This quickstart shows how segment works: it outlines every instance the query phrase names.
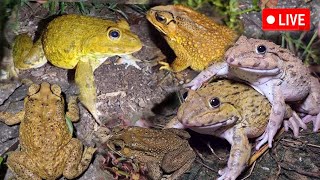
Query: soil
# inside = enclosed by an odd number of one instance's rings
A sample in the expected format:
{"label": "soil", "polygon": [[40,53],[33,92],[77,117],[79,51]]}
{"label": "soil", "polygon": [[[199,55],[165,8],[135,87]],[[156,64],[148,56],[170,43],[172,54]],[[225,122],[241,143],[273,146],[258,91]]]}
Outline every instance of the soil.
{"label": "soil", "polygon": [[[148,126],[161,127],[175,116],[180,103],[178,93],[182,84],[191,80],[197,74],[189,69],[177,74],[159,70],[158,60],[171,62],[176,56],[156,29],[149,24],[143,14],[128,5],[118,5],[117,8],[127,16],[132,31],[137,34],[143,43],[143,49],[132,55],[144,61],[138,64],[143,69],[141,70],[123,65],[115,65],[116,57],[111,58],[95,71],[95,81],[97,85],[99,111],[102,112],[102,120],[107,127],[111,128],[117,125],[134,125],[138,120],[145,122]],[[306,130],[302,131],[299,139],[293,138],[292,132],[285,132],[275,141],[274,146],[255,162],[253,166],[248,167],[239,178],[256,179],[320,179],[320,132],[312,133],[312,124]],[[179,179],[214,179],[218,177],[218,170],[226,166],[229,153],[230,146],[226,141],[210,136],[205,136],[189,131],[191,135],[190,144],[197,153],[197,158],[189,171]],[[13,16],[8,23],[5,34],[10,45],[15,34],[26,32],[36,39],[44,26],[53,18],[47,8],[38,3],[27,3],[17,9],[16,20],[12,21]],[[57,68],[49,63],[36,69],[21,71],[18,76],[30,79],[35,83],[40,83],[44,81],[51,83],[59,84],[66,97],[79,93],[74,81],[74,71]],[[4,81],[0,83],[0,111],[19,112],[23,107],[23,101],[28,87],[18,80],[13,81]],[[87,110],[79,103],[80,108],[81,120],[74,124],[76,131],[75,135],[86,145],[93,145],[97,142],[93,138],[92,132],[94,124],[94,120]],[[0,123],[0,155],[4,155],[6,152],[14,150],[18,147],[18,125],[10,126]],[[99,150],[93,162],[88,169],[79,179],[112,179],[112,174],[104,168],[102,163],[105,159],[105,150],[98,144]],[[115,20],[123,17],[120,13],[105,6],[86,3],[87,15]],[[2,164],[0,170],[0,179],[10,179],[13,173]],[[71,3],[65,8],[65,13],[79,13],[77,5]],[[254,22],[256,15],[248,15],[244,17],[253,21],[245,20],[247,22]],[[205,8],[201,8],[201,12],[210,12]],[[250,33],[251,29],[247,29],[246,34]]]}

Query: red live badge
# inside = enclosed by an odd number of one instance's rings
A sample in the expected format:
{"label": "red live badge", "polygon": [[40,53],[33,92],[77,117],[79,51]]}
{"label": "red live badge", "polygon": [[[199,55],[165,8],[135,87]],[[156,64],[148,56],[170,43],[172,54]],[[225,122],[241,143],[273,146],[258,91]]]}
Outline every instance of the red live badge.
{"label": "red live badge", "polygon": [[263,9],[262,12],[262,29],[268,31],[279,31],[277,30],[286,31],[306,31],[310,30],[310,9],[306,8],[301,8],[295,9],[289,8],[283,9],[285,8],[280,8],[278,9]]}

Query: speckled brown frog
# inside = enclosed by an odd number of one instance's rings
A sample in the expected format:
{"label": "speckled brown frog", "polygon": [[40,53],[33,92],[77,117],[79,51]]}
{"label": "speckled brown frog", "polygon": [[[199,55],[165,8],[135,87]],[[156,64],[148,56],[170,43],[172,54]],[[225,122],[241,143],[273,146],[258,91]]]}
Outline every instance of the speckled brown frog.
{"label": "speckled brown frog", "polygon": [[[220,177],[219,179],[233,180],[237,178],[245,167],[250,156],[251,147],[247,138],[254,138],[259,136],[264,132],[268,122],[268,118],[270,114],[271,105],[267,99],[252,88],[244,84],[234,82],[227,80],[222,80],[210,84],[196,91],[192,90],[189,91],[184,103],[183,102],[178,111],[177,117],[167,124],[166,127],[171,128],[188,128],[202,134],[207,134],[217,136],[226,139],[231,145],[230,156],[228,162],[227,167],[219,171]],[[291,114],[289,107],[286,113]]]}
{"label": "speckled brown frog", "polygon": [[116,151],[119,155],[130,158],[135,158],[139,161],[146,164],[148,171],[148,176],[152,179],[161,179],[163,173],[170,174],[166,179],[176,179],[187,170],[188,170],[195,158],[195,154],[189,145],[187,139],[191,137],[186,131],[178,129],[168,129],[160,130],[137,127],[129,127],[125,128],[119,127],[114,129],[111,138],[107,141],[108,146],[111,150]]}
{"label": "speckled brown frog", "polygon": [[66,122],[66,116],[74,122],[79,119],[79,112],[76,97],[71,97],[68,104],[68,110],[65,115],[65,109],[64,100],[62,96],[60,86],[44,82],[40,85],[36,84],[32,84],[29,88],[27,96],[24,102],[24,110],[15,114],[4,112],[0,112],[0,119],[9,125],[15,124],[21,122],[19,134],[21,151],[10,152],[7,161],[7,166],[11,169],[18,179],[28,179],[32,180],[49,179],[57,179],[62,175],[69,179],[75,178],[85,171],[89,165],[93,155],[96,149],[91,147],[86,147],[83,151],[83,145],[79,139],[72,138],[72,134],[69,129]]}
{"label": "speckled brown frog", "polygon": [[177,57],[169,67],[169,63],[160,62],[163,66],[159,69],[164,69],[176,72],[182,71],[190,66],[192,70],[201,71],[211,64],[219,64],[219,62],[223,62],[223,56],[226,50],[234,41],[237,36],[235,32],[225,26],[219,25],[204,15],[182,5],[168,5],[166,6],[157,6],[150,9],[147,14],[147,19],[161,32],[168,43],[175,53]]}

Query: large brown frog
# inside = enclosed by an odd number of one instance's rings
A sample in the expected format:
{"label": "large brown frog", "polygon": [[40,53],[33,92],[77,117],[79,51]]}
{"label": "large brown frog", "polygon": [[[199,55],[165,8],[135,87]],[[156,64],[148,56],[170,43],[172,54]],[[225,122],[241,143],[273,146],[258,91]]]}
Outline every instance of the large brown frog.
{"label": "large brown frog", "polygon": [[124,157],[135,158],[139,161],[146,164],[148,171],[148,176],[152,179],[160,179],[163,173],[172,173],[165,178],[169,179],[176,179],[187,170],[188,170],[195,158],[195,154],[189,145],[187,139],[191,137],[186,131],[178,129],[168,129],[160,130],[137,127],[129,127],[125,128],[119,127],[113,130],[111,138],[107,142],[109,148]]}
{"label": "large brown frog", "polygon": [[79,119],[79,111],[76,97],[71,97],[68,104],[68,112],[65,114],[64,100],[62,96],[60,86],[44,82],[40,85],[34,84],[30,86],[24,102],[25,106],[24,110],[16,114],[4,112],[0,112],[0,119],[9,125],[15,124],[21,122],[19,134],[21,149],[20,151],[15,151],[10,153],[7,160],[7,165],[19,179],[28,179],[32,180],[49,179],[56,179],[62,175],[69,179],[75,178],[85,171],[89,165],[93,155],[96,149],[91,147],[86,147],[83,151],[83,144],[77,138],[72,138],[72,134],[69,129],[66,122],[66,116],[74,122]]}
{"label": "large brown frog", "polygon": [[[217,136],[226,139],[231,145],[231,150],[228,162],[227,167],[218,172],[222,176],[218,179],[236,179],[245,167],[249,159],[251,150],[251,146],[249,143],[248,138],[254,138],[259,136],[264,132],[267,125],[271,109],[271,105],[267,99],[249,86],[242,84],[226,80],[222,80],[210,84],[197,90],[190,90],[184,102],[180,107],[178,111],[177,117],[166,125],[167,128],[188,128],[202,134],[207,134]],[[291,109],[287,107],[287,116],[291,115]]]}
{"label": "large brown frog", "polygon": [[150,9],[147,14],[147,19],[161,32],[168,43],[175,53],[177,57],[169,67],[169,63],[161,62],[164,66],[159,69],[165,69],[176,72],[182,71],[190,66],[193,70],[200,71],[204,69],[211,64],[218,64],[223,61],[223,56],[227,48],[232,45],[237,35],[234,31],[225,26],[219,25],[204,15],[182,5],[168,5],[166,6],[157,6]]}

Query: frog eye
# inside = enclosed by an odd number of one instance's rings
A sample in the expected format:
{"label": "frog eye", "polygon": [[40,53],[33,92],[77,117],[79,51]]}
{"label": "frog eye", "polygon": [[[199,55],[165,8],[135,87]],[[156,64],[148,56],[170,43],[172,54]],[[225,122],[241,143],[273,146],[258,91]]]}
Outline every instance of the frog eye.
{"label": "frog eye", "polygon": [[62,95],[61,94],[61,89],[59,85],[55,84],[53,84],[52,86],[51,84],[51,89],[52,93],[58,96]]}
{"label": "frog eye", "polygon": [[161,23],[164,24],[166,23],[166,18],[158,13],[156,11],[155,16],[156,20]]}
{"label": "frog eye", "polygon": [[219,98],[216,97],[212,98],[209,102],[210,106],[213,108],[218,108],[220,106],[220,102]]}
{"label": "frog eye", "polygon": [[40,90],[40,85],[36,84],[33,84],[29,87],[27,95],[30,95],[28,96],[33,95],[36,93]]}
{"label": "frog eye", "polygon": [[266,46],[262,45],[259,45],[256,50],[257,53],[260,54],[265,54],[267,49]]}
{"label": "frog eye", "polygon": [[120,31],[116,29],[111,29],[108,34],[110,38],[110,39],[114,40],[119,38],[120,36]]}
{"label": "frog eye", "polygon": [[186,100],[188,95],[188,91],[185,91],[182,95],[183,100]]}

